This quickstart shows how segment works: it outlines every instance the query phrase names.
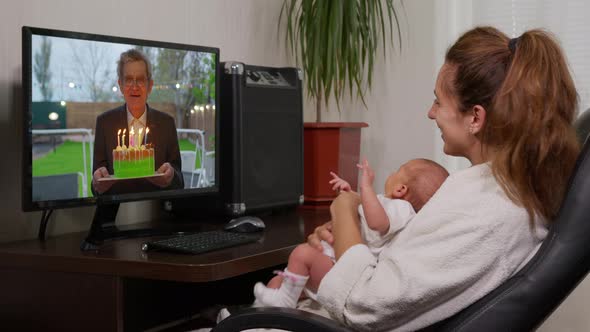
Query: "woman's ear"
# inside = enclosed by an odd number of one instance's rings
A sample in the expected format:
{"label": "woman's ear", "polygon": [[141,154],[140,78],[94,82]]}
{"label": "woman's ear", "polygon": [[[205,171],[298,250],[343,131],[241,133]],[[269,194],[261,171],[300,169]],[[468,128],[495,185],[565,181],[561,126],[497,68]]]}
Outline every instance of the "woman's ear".
{"label": "woman's ear", "polygon": [[399,199],[405,197],[408,192],[409,189],[407,185],[403,184],[396,184],[393,189],[394,189],[392,193],[392,198]]}
{"label": "woman's ear", "polygon": [[476,105],[472,107],[469,122],[469,133],[473,135],[477,134],[483,130],[486,119],[486,111],[484,107],[480,105]]}

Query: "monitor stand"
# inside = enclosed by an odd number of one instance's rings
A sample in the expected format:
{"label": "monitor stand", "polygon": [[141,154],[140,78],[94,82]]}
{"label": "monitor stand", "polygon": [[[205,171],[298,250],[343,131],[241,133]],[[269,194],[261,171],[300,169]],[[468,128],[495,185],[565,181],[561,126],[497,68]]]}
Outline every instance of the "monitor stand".
{"label": "monitor stand", "polygon": [[178,235],[184,233],[177,230],[155,228],[155,227],[139,229],[120,229],[115,224],[116,216],[120,206],[117,202],[112,204],[98,204],[96,207],[94,217],[88,235],[82,242],[80,247],[81,251],[95,251],[99,250],[104,241],[111,240],[162,235]]}

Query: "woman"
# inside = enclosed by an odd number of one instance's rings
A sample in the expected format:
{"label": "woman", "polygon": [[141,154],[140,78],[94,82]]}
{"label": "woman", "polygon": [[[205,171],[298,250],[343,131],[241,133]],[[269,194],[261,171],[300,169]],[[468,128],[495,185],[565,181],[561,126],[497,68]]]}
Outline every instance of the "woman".
{"label": "woman", "polygon": [[547,33],[537,30],[528,31],[518,38],[512,40],[494,28],[483,27],[467,31],[448,51],[436,82],[434,102],[428,114],[441,130],[445,154],[465,157],[473,164],[470,168],[452,174],[406,228],[375,259],[361,240],[356,209],[359,203],[355,196],[343,192],[331,205],[332,222],[317,228],[307,241],[310,245],[320,248],[320,239],[333,243],[337,262],[320,284],[317,295],[318,301],[334,319],[357,330],[416,330],[451,316],[481,298],[515,273],[533,256],[547,232],[547,225],[556,215],[579,150],[574,130],[571,125],[576,112],[577,94],[561,50],[557,44]]}

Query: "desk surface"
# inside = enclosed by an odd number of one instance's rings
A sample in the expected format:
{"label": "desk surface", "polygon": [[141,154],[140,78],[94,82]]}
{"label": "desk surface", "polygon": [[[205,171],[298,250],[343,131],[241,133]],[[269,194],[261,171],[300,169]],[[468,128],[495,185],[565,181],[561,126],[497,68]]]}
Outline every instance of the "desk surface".
{"label": "desk surface", "polygon": [[[87,232],[73,233],[49,238],[45,241],[31,240],[0,244],[0,268],[13,268],[75,273],[80,273],[189,282],[206,282],[224,279],[286,263],[289,255],[294,247],[305,240],[305,229],[309,230],[327,220],[327,211],[298,210],[262,217],[267,226],[261,239],[257,242],[198,255],[178,254],[162,252],[142,252],[141,245],[149,238],[138,238],[110,241],[103,244],[99,252],[81,252],[79,247]],[[202,223],[197,226],[202,230],[219,229],[223,224],[210,224]]]}

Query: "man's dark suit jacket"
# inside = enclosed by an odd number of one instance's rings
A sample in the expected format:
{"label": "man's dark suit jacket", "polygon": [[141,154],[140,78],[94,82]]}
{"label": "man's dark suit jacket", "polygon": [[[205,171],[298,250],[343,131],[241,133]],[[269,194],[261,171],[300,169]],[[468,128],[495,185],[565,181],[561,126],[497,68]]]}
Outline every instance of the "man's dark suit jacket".
{"label": "man's dark suit jacket", "polygon": [[[181,159],[176,129],[174,119],[169,115],[151,108],[147,106],[146,126],[150,129],[147,138],[147,143],[152,143],[155,150],[155,171],[165,162],[169,162],[174,169],[175,173],[171,183],[168,187],[164,188],[157,187],[145,179],[118,180],[108,191],[102,194],[118,194],[184,188],[184,183],[181,168]],[[101,114],[97,118],[94,145],[93,172],[100,167],[106,167],[109,173],[113,175],[113,158],[112,151],[117,147],[117,131],[128,128],[126,104]],[[128,134],[125,138],[125,145],[129,145]],[[97,194],[92,187],[93,194]]]}

